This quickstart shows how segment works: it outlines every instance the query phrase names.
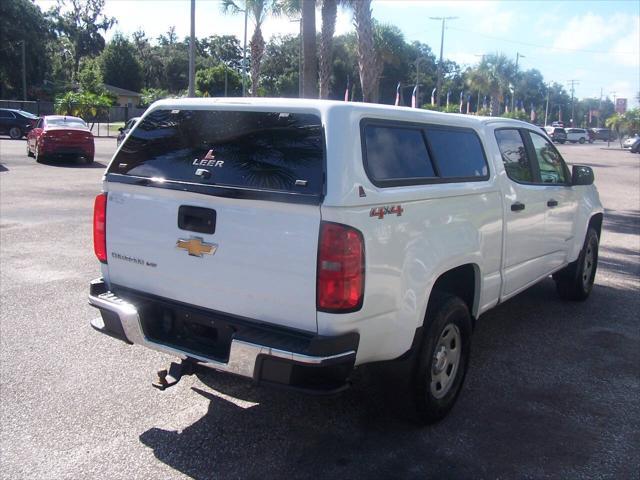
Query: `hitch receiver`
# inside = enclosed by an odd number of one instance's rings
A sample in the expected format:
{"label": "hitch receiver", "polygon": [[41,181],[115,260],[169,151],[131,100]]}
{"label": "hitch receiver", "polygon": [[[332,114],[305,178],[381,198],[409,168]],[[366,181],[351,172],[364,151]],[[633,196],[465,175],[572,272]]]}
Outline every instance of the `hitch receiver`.
{"label": "hitch receiver", "polygon": [[180,363],[172,362],[171,363],[168,369],[162,369],[157,372],[157,377],[156,381],[152,382],[152,386],[163,391],[172,386],[176,385],[184,375],[193,375],[195,368],[195,363],[187,358],[186,360],[181,360]]}

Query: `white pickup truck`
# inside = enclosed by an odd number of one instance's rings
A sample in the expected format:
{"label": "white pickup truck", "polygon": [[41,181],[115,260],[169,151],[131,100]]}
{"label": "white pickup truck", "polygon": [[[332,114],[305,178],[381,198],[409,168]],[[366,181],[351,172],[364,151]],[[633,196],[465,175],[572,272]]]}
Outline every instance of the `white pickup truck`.
{"label": "white pickup truck", "polygon": [[420,422],[431,423],[443,417],[452,407],[461,388],[470,358],[470,341],[475,322],[486,311],[552,274],[561,298],[586,300],[595,279],[603,212],[590,167],[574,165],[571,172],[552,143],[536,126],[513,120],[438,113],[400,107],[341,102],[274,99],[174,99],[154,103],[120,145],[103,178],[103,192],[95,198],[94,247],[102,266],[102,278],[91,282],[89,302],[102,312],[91,324],[95,329],[124,341],[165,352],[191,362],[247,377],[257,382],[322,393],[341,391],[348,383],[349,374],[359,365],[402,358],[414,362],[410,384]]}

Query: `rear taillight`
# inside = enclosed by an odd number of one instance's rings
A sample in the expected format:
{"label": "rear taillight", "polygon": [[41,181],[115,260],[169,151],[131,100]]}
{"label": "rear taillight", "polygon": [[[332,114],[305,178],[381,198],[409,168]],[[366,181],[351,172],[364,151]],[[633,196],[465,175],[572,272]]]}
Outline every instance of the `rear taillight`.
{"label": "rear taillight", "polygon": [[365,275],[364,240],[360,231],[345,225],[327,222],[321,222],[318,251],[317,280],[317,310],[336,313],[344,313],[357,310],[362,306]]}
{"label": "rear taillight", "polygon": [[101,262],[105,263],[107,262],[106,241],[106,214],[107,194],[103,193],[96,196],[94,204],[93,230],[94,244],[94,251],[96,256]]}

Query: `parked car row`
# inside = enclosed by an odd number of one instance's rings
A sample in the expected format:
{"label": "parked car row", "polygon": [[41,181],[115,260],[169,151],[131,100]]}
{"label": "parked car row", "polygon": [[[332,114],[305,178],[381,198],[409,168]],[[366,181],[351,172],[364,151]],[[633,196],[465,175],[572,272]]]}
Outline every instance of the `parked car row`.
{"label": "parked car row", "polygon": [[571,127],[569,128],[561,126],[558,122],[554,122],[551,126],[546,126],[542,128],[553,142],[563,144],[567,142],[583,144],[587,142],[592,143],[597,140],[608,141],[613,141],[617,139],[617,136],[615,132],[609,129],[603,128],[592,128],[590,129],[576,128]]}

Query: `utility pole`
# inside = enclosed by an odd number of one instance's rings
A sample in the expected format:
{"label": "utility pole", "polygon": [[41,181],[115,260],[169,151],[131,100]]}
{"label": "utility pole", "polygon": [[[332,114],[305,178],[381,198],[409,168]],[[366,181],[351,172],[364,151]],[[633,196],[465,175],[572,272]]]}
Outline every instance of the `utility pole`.
{"label": "utility pole", "polygon": [[25,101],[27,100],[26,79],[26,63],[25,44],[25,40],[22,40],[21,44],[22,64],[22,80],[23,100]]}
{"label": "utility pole", "polygon": [[189,97],[195,97],[195,40],[195,0],[191,0],[191,20],[190,31],[189,54],[189,88],[188,86],[189,93]]}
{"label": "utility pole", "polygon": [[518,52],[517,53],[516,55],[515,72],[513,90],[512,94],[511,103],[511,109],[512,113],[514,111],[514,107],[516,92],[516,85],[518,72],[519,58],[524,58],[526,57]]}
{"label": "utility pole", "polygon": [[545,115],[544,126],[545,126],[548,124],[547,119],[548,121],[548,117],[549,99],[550,94],[549,87],[550,86],[547,86],[546,104],[545,111]]}
{"label": "utility pole", "polygon": [[602,115],[602,101],[603,93],[603,89],[601,86],[600,94],[599,107],[598,112],[598,116],[597,125],[600,129],[600,126],[601,128],[600,119]]}
{"label": "utility pole", "polygon": [[436,105],[440,107],[440,92],[442,85],[442,70],[443,54],[444,36],[445,26],[446,20],[454,20],[460,17],[448,16],[450,17],[428,17],[432,20],[438,20],[442,22],[441,39],[440,57],[437,68],[437,73],[436,96]]}
{"label": "utility pole", "polygon": [[616,96],[617,92],[615,91],[610,92],[610,93],[613,97],[614,113],[617,113],[616,106]]}
{"label": "utility pole", "polygon": [[[476,113],[477,115],[480,109],[480,103],[481,93],[479,89],[478,91],[478,102],[476,110]],[[484,62],[485,54],[474,54],[474,56],[479,57],[481,58],[480,62],[481,64]]]}
{"label": "utility pole", "polygon": [[574,119],[575,114],[574,105],[574,95],[575,85],[579,85],[580,81],[572,79],[567,82],[570,84],[571,90],[571,120],[570,118],[571,123],[571,127],[573,127],[575,122]]}
{"label": "utility pole", "polygon": [[246,2],[245,0],[244,17],[244,35],[243,52],[242,83],[242,96],[245,97],[246,95],[246,63],[247,41],[247,33],[248,11]]}

